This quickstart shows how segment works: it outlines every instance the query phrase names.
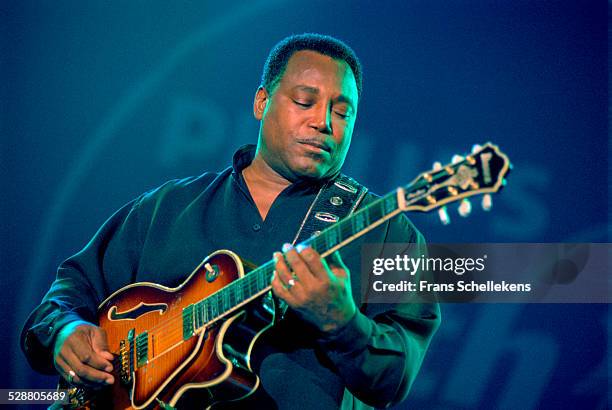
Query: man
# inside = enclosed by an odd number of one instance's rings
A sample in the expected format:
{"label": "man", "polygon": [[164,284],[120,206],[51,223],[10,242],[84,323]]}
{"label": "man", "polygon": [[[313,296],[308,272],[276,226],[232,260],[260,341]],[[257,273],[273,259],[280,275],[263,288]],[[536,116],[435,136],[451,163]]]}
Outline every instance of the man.
{"label": "man", "polygon": [[[362,84],[360,63],[351,48],[329,36],[306,34],[289,37],[277,44],[268,57],[253,106],[254,116],[261,122],[257,147],[247,146],[235,152],[233,166],[223,171],[169,182],[122,207],[101,228],[83,250],[62,263],[51,289],[29,318],[22,334],[22,346],[31,365],[38,371],[50,373],[54,370],[73,384],[87,386],[113,384],[112,355],[107,349],[105,332],[94,324],[98,304],[114,291],[130,283],[146,281],[177,287],[206,255],[218,249],[231,249],[245,259],[260,264],[274,257],[277,266],[271,282],[274,295],[290,306],[286,316],[258,341],[251,362],[262,383],[255,393],[239,403],[232,403],[231,408],[355,408],[361,406],[386,407],[405,398],[418,370],[430,341],[440,322],[437,304],[369,305],[360,300],[360,245],[368,243],[403,242],[423,244],[422,237],[404,216],[385,222],[342,250],[324,260],[310,247],[294,249],[291,244],[321,188],[338,176],[349,147],[356,118]],[[359,206],[373,202],[375,195],[367,194]],[[277,252],[282,242],[284,255]]]}

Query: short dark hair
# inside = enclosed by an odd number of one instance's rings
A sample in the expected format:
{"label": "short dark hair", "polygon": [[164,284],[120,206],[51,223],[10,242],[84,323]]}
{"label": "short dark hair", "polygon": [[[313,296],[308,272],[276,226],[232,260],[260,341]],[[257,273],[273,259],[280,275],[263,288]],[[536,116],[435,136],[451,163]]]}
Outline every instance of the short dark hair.
{"label": "short dark hair", "polygon": [[354,51],[346,44],[340,40],[330,36],[326,35],[311,33],[303,33],[305,34],[293,35],[285,38],[275,45],[269,54],[264,66],[261,82],[261,86],[272,92],[284,74],[287,64],[290,58],[295,52],[303,50],[311,50],[328,56],[332,58],[345,61],[351,69],[355,78],[357,88],[359,97],[361,96],[362,86],[362,71],[360,62]]}

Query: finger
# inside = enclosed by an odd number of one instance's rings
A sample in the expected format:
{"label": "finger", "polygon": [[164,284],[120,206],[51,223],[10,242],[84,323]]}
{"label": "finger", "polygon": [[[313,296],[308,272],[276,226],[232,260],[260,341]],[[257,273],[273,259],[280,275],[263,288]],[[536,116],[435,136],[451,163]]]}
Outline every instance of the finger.
{"label": "finger", "polygon": [[276,276],[285,289],[289,286],[288,285],[289,280],[293,278],[292,274],[289,267],[285,261],[283,255],[279,252],[275,252],[273,255],[276,262],[275,268]]}
{"label": "finger", "polygon": [[114,357],[110,350],[108,346],[107,337],[105,330],[101,328],[97,327],[93,330],[92,346],[93,350],[102,358],[108,361],[110,364],[103,369],[108,372],[112,371],[112,362],[114,359]]}
{"label": "finger", "polygon": [[94,368],[82,362],[72,350],[68,350],[62,354],[69,368],[73,370],[76,375],[72,380],[77,383],[94,384],[112,384],[114,381],[112,374]]}
{"label": "finger", "polygon": [[324,262],[319,253],[315,251],[312,247],[306,247],[300,253],[309,270],[316,279],[323,280],[329,280],[329,274],[327,270],[327,267]]}
{"label": "finger", "polygon": [[[55,366],[58,372],[68,383],[72,383],[73,379],[76,374],[72,370],[66,362],[61,356],[57,356],[55,360]],[[74,373],[71,378],[71,372],[73,372]]]}
{"label": "finger", "polygon": [[296,302],[294,296],[287,289],[283,282],[280,279],[277,271],[274,271],[271,283],[272,289],[274,294],[278,297],[286,302],[289,306],[294,307]]}
{"label": "finger", "polygon": [[306,262],[304,261],[302,257],[295,248],[291,248],[291,249],[285,252],[286,258],[293,272],[297,277],[297,278],[304,286],[309,287],[315,277],[314,273],[310,269]]}
{"label": "finger", "polygon": [[281,254],[275,254],[275,258],[276,258],[278,262],[276,271],[277,271],[279,278],[284,286],[287,290],[291,290],[294,296],[302,293],[296,290],[297,287],[301,289],[305,286],[304,283],[304,277],[309,276],[302,274],[301,278],[296,271],[291,271],[291,265],[287,264],[283,259]]}
{"label": "finger", "polygon": [[329,266],[333,268],[338,268],[342,270],[347,273],[348,276],[349,271],[347,267],[344,263],[342,259],[339,251],[337,251],[328,256],[326,260],[328,265]]}
{"label": "finger", "polygon": [[[89,366],[99,370],[103,370],[109,373],[112,369],[112,362],[95,352],[86,340],[85,342],[81,343],[72,343],[72,349],[75,354],[80,362],[89,365]],[[92,344],[93,346],[93,339]]]}

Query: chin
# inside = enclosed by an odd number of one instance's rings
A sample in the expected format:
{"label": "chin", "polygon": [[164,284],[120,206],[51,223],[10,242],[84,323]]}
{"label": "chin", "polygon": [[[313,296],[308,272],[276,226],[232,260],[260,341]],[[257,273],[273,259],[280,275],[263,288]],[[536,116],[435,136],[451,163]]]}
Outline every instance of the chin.
{"label": "chin", "polygon": [[290,164],[294,174],[300,178],[313,179],[322,179],[330,176],[336,173],[338,171],[329,162],[319,156],[314,157],[310,156],[305,156]]}
{"label": "chin", "polygon": [[312,164],[312,163],[305,166],[302,164],[295,167],[293,167],[293,173],[300,178],[315,179],[320,179],[324,177],[328,173],[329,167],[323,167],[319,164]]}
{"label": "chin", "polygon": [[314,168],[304,169],[297,173],[302,177],[310,179],[324,179],[336,173],[335,171],[332,171],[330,167],[316,167]]}

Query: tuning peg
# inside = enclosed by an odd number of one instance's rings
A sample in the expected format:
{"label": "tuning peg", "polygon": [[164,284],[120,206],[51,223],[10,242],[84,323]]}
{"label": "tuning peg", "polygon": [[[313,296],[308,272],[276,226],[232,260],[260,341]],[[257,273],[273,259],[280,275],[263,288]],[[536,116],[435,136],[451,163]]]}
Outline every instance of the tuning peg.
{"label": "tuning peg", "polygon": [[459,155],[453,155],[452,159],[452,163],[455,164],[460,162],[464,160],[464,157]]}
{"label": "tuning peg", "polygon": [[472,151],[471,149],[472,154],[474,154],[481,150],[482,148],[482,146],[478,144],[474,144],[472,147]]}
{"label": "tuning peg", "polygon": [[450,218],[448,214],[446,206],[444,206],[438,209],[438,215],[442,224],[445,225],[451,224],[450,223]]}
{"label": "tuning peg", "polygon": [[441,170],[442,168],[442,163],[437,161],[433,163],[433,170],[436,171]]}
{"label": "tuning peg", "polygon": [[481,206],[484,211],[490,211],[492,207],[492,198],[490,194],[484,194],[482,198]]}
{"label": "tuning peg", "polygon": [[458,208],[458,213],[463,217],[467,217],[471,212],[472,206],[471,208],[471,203],[468,199],[464,198],[460,203],[459,207]]}

